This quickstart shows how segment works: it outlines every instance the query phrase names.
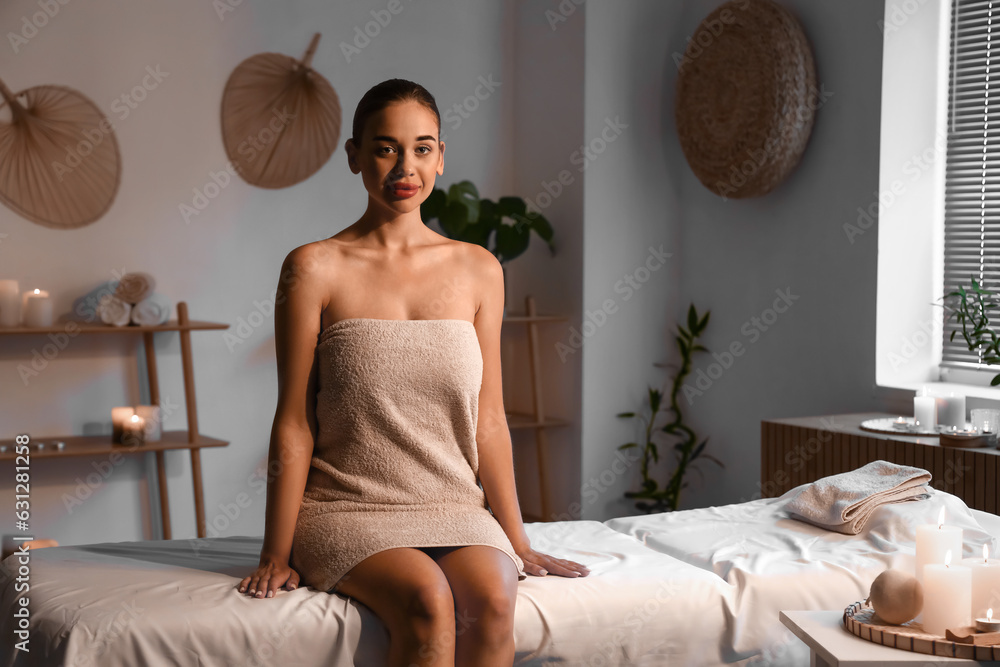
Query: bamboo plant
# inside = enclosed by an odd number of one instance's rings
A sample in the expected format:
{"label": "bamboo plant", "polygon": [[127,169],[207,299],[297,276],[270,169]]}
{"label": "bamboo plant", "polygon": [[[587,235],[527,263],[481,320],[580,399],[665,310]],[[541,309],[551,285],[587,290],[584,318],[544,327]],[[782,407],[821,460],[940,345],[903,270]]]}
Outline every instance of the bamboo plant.
{"label": "bamboo plant", "polygon": [[[689,468],[700,473],[693,464],[700,459],[706,459],[724,468],[723,462],[704,451],[709,439],[701,440],[692,427],[686,424],[678,399],[685,379],[691,371],[692,360],[695,353],[708,351],[698,340],[708,324],[710,311],[700,316],[692,303],[687,314],[687,327],[678,324],[675,340],[681,361],[671,382],[669,402],[664,402],[664,392],[652,387],[648,387],[649,415],[632,412],[618,413],[618,418],[635,418],[643,425],[644,439],[641,472],[643,480],[641,490],[624,492],[625,497],[636,499],[636,508],[648,512],[676,511],[679,507],[681,491],[689,485],[683,480]],[[655,438],[660,432],[677,440],[674,445],[675,465],[671,477],[661,489],[657,480],[650,475],[650,463],[658,463],[661,457]],[[617,447],[622,450],[640,447],[639,443],[630,442]],[[661,412],[666,415],[667,422],[657,429],[656,424]]]}
{"label": "bamboo plant", "polygon": [[[962,286],[946,295],[945,300],[950,300],[955,305],[947,319],[954,318],[961,326],[961,332],[969,351],[980,353],[982,361],[989,365],[1000,364],[1000,339],[990,325],[990,312],[999,308],[997,293],[986,289],[973,277],[971,281],[971,289],[967,290]],[[1000,385],[1000,372],[991,379],[991,386]],[[953,341],[959,330],[952,330],[949,340]]]}

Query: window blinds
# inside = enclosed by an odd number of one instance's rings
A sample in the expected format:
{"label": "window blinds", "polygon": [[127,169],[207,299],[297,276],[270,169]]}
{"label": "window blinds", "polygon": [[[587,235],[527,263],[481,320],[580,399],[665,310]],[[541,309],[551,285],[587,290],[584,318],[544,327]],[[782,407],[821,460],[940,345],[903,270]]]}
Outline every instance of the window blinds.
{"label": "window blinds", "polygon": [[[1000,0],[954,0],[952,10],[945,200],[944,277],[944,294],[955,291],[960,285],[968,289],[973,277],[991,290],[1000,291],[1000,57]],[[945,319],[943,330],[942,366],[974,368],[980,366],[979,352],[969,350],[954,319]],[[950,333],[956,330],[955,341],[949,342]]]}

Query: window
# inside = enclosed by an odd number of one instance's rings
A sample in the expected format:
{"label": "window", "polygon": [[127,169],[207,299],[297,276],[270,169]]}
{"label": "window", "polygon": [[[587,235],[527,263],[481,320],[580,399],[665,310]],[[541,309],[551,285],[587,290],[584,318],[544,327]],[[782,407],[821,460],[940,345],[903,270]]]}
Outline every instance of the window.
{"label": "window", "polygon": [[[959,286],[970,287],[972,277],[993,291],[1000,291],[1000,125],[1000,50],[1000,0],[954,0],[951,9],[943,254],[943,293],[951,292]],[[984,369],[979,352],[969,350],[954,319],[943,323],[941,364],[943,368]],[[949,340],[952,332],[957,330],[954,341]]]}

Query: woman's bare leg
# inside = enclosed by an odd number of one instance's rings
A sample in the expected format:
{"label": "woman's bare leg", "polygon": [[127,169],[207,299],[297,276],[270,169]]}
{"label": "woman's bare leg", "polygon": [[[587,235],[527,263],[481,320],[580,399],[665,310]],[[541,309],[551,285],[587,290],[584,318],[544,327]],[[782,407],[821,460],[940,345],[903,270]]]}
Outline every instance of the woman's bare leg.
{"label": "woman's bare leg", "polygon": [[393,667],[453,667],[455,663],[455,604],[448,581],[441,569],[429,555],[415,548],[402,547],[385,550],[369,556],[349,571],[334,591],[355,598],[370,608],[388,628],[390,639],[388,666]]}
{"label": "woman's bare leg", "polygon": [[496,548],[480,544],[429,551],[447,578],[455,601],[456,665],[472,667],[511,667],[515,656],[513,629],[518,580],[516,567],[510,557]]}

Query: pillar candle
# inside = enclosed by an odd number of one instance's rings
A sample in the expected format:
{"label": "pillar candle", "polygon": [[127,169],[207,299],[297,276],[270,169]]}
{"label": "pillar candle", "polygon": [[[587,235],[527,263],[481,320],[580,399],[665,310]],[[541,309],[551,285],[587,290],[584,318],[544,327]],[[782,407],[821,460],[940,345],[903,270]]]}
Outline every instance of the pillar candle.
{"label": "pillar candle", "polygon": [[53,323],[53,305],[48,292],[43,290],[36,289],[32,292],[26,292],[23,304],[24,307],[22,319],[25,327],[35,327],[40,328],[51,327]]}
{"label": "pillar candle", "polygon": [[936,403],[934,397],[927,395],[927,391],[925,387],[914,398],[914,415],[915,421],[919,423],[920,429],[924,431],[934,430],[937,422],[936,417]]}
{"label": "pillar candle", "polygon": [[17,280],[7,280],[0,280],[0,327],[16,327],[20,325],[21,319],[21,297]]}
{"label": "pillar candle", "polygon": [[112,443],[121,445],[125,422],[130,419],[134,412],[132,406],[112,407],[112,426],[113,428]]}
{"label": "pillar candle", "polygon": [[983,544],[983,558],[970,558],[962,560],[962,565],[968,568],[972,574],[972,587],[971,610],[972,618],[976,619],[987,617],[986,611],[991,608],[1000,608],[1000,560],[988,558],[989,554],[988,545]]}
{"label": "pillar candle", "polygon": [[966,427],[965,408],[965,395],[957,395],[954,391],[945,396],[937,396],[935,399],[937,406],[937,424],[944,426],[952,426],[962,431]]}
{"label": "pillar candle", "polygon": [[122,443],[128,445],[142,445],[145,441],[145,420],[137,414],[133,414],[123,425]]}
{"label": "pillar candle", "polygon": [[944,563],[946,551],[957,555],[956,563],[961,556],[963,532],[960,527],[944,525],[945,517],[945,511],[943,507],[939,515],[939,520],[937,524],[918,525],[916,530],[915,563],[915,575],[922,583],[924,566],[931,564],[940,564]]}
{"label": "pillar candle", "polygon": [[972,571],[961,565],[951,565],[951,551],[947,551],[944,564],[929,564],[925,566],[923,583],[924,599],[922,624],[924,631],[930,634],[943,637],[946,629],[972,626],[971,601]]}

